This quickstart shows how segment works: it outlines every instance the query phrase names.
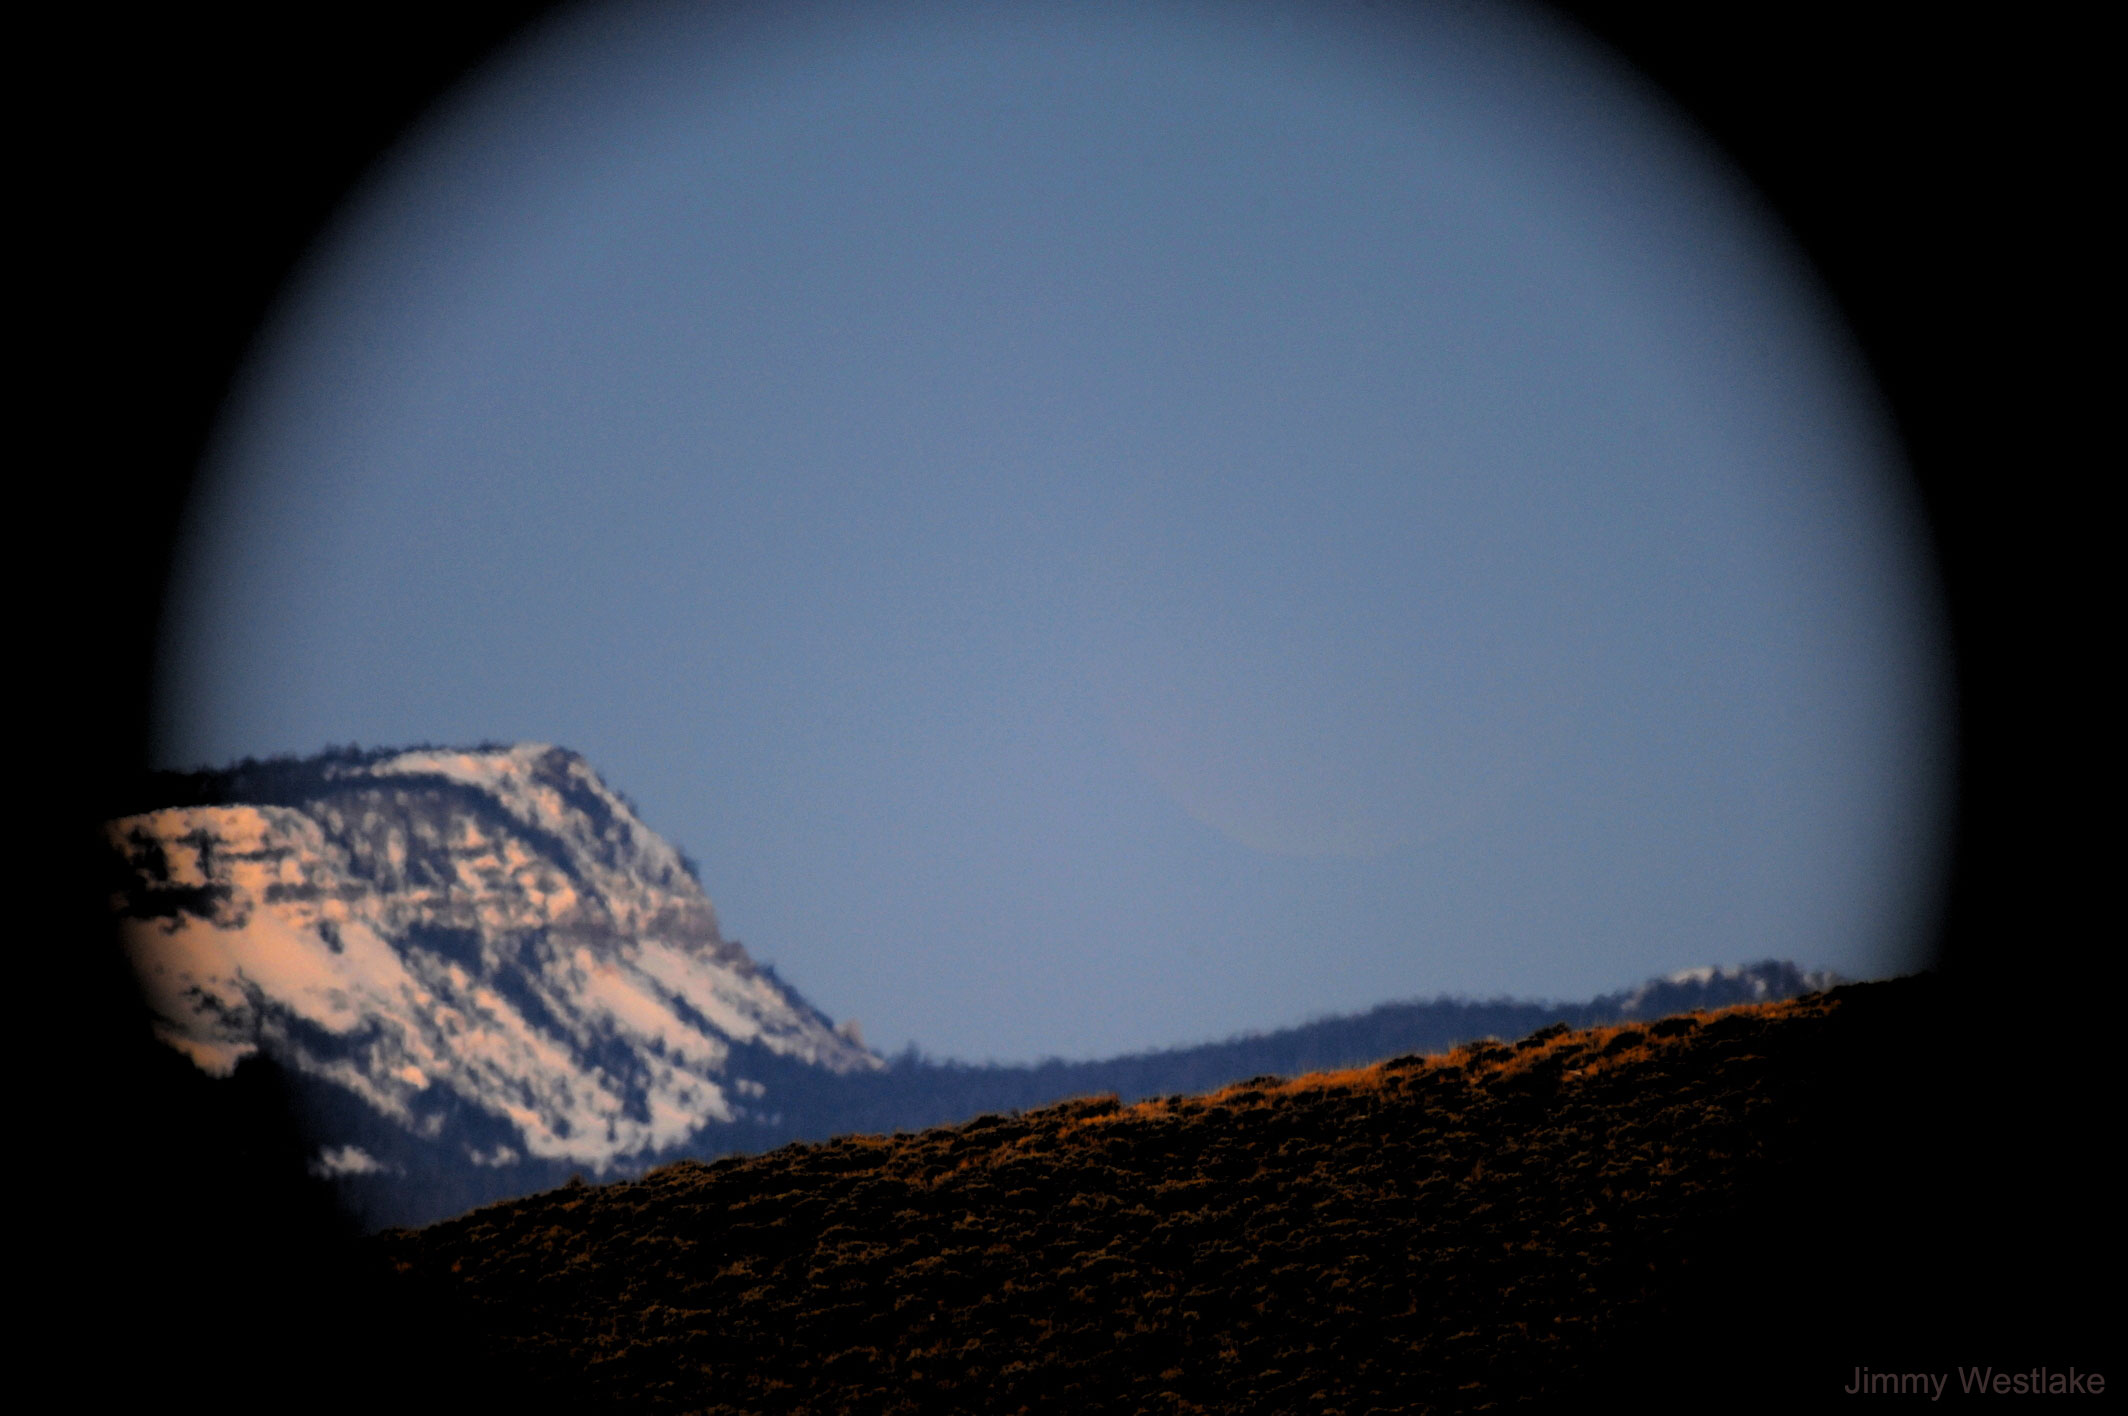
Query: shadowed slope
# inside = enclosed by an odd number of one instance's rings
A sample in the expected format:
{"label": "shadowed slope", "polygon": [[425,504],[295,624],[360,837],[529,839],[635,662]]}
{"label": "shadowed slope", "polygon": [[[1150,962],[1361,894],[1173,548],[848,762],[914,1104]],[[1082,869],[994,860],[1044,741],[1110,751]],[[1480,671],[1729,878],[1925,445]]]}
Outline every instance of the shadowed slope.
{"label": "shadowed slope", "polygon": [[[1649,1395],[1688,1387],[1719,1366],[1769,1400],[1784,1387],[1832,1397],[1852,1365],[1890,1358],[1887,1346],[1765,1355],[1807,1298],[1824,1340],[1868,1316],[1838,1291],[1838,1229],[1873,1224],[1882,1181],[1827,1190],[1927,1054],[1935,985],[1928,979],[1852,987],[1792,1002],[1580,1032],[1555,1027],[1523,1041],[1123,1107],[1104,1097],[912,1135],[857,1137],[707,1165],[686,1161],[631,1183],[551,1192],[377,1241],[408,1296],[460,1324],[488,1359],[530,1375],[566,1404],[701,1411],[1448,1411],[1619,1385]],[[1871,1336],[1911,1326],[1889,1313]]]}

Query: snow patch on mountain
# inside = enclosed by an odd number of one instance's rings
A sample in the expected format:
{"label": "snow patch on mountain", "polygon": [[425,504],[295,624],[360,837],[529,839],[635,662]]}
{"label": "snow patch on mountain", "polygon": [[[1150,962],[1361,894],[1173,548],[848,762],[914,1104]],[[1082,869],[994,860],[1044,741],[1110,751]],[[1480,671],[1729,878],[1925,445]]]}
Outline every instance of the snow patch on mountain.
{"label": "snow patch on mountain", "polygon": [[1829,989],[1849,980],[1831,971],[1801,969],[1791,962],[1770,960],[1757,963],[1733,966],[1703,966],[1681,969],[1662,978],[1652,979],[1631,990],[1598,1001],[1597,1007],[1608,1007],[1619,1019],[1652,1019],[1683,1011],[1786,999]]}
{"label": "snow patch on mountain", "polygon": [[389,1173],[391,1168],[356,1145],[323,1148],[309,1166],[310,1173],[320,1178],[336,1178],[351,1175],[365,1175]]}
{"label": "snow patch on mountain", "polygon": [[[750,1043],[835,1073],[876,1070],[886,1063],[784,988],[719,931],[713,907],[681,857],[576,755],[540,743],[493,750],[417,750],[365,759],[321,759],[290,801],[177,807],[124,818],[108,831],[130,874],[119,900],[129,953],[156,1016],[159,1035],[207,1071],[225,1075],[254,1050],[339,1087],[418,1137],[439,1137],[461,1106],[507,1121],[516,1141],[482,1157],[493,1165],[507,1152],[604,1168],[680,1145],[707,1124],[732,1121],[760,1084],[727,1074],[733,1045]],[[364,1169],[344,1151],[320,1162],[340,1174]]]}

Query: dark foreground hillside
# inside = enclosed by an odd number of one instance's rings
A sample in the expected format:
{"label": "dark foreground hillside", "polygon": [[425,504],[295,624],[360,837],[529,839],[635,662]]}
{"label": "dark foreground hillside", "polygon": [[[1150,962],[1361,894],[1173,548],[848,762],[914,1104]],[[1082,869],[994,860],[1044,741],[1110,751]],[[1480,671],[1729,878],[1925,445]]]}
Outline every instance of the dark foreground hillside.
{"label": "dark foreground hillside", "polygon": [[2078,1332],[2017,1319],[2051,1311],[2047,1292],[2007,1293],[2021,1254],[2005,1225],[1976,1214],[1947,1252],[1940,1198],[2016,1191],[2014,1167],[1935,1174],[1945,1053],[1930,980],[1917,978],[1718,1014],[1531,1038],[1125,1108],[1101,1098],[896,1138],[861,1137],[658,1171],[636,1183],[562,1189],[372,1241],[388,1273],[386,1303],[449,1340],[449,1356],[477,1391],[569,1409],[732,1412],[1449,1412],[1602,1394],[1651,1406],[1795,1409],[1837,1401],[1857,1366],[1969,1362],[2104,1365]]}

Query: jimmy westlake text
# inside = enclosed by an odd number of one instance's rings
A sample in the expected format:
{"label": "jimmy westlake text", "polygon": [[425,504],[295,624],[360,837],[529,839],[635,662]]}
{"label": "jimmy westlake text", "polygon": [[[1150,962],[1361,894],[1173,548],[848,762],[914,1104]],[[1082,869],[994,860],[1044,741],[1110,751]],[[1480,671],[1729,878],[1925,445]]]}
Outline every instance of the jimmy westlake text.
{"label": "jimmy westlake text", "polygon": [[1863,1396],[1916,1396],[1939,1401],[1948,1390],[1967,1395],[2101,1395],[2106,1388],[2104,1373],[2038,1368],[2019,1371],[1962,1367],[1943,1372],[1886,1372],[1857,1365],[1851,1383],[1844,1388],[1845,1394]]}

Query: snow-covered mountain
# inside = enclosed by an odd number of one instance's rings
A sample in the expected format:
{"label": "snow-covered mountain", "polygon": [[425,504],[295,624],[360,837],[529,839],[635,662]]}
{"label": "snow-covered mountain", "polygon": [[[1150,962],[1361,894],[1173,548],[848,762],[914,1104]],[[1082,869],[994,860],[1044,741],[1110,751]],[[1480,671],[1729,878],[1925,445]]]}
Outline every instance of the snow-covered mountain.
{"label": "snow-covered mountain", "polygon": [[720,933],[713,906],[684,860],[573,752],[535,743],[499,749],[340,753],[189,778],[219,803],[171,807],[112,822],[109,837],[127,867],[118,898],[128,950],[164,1039],[210,1073],[229,1074],[246,1055],[261,1051],[326,1097],[341,1093],[350,1134],[321,1137],[320,1169],[343,1174],[405,1167],[373,1138],[403,1135],[482,1167],[548,1160],[598,1173],[672,1152],[707,1127],[738,1123],[767,1097],[746,1063],[769,1058],[841,1075],[885,1066],[849,1026],[840,1030]]}

